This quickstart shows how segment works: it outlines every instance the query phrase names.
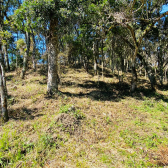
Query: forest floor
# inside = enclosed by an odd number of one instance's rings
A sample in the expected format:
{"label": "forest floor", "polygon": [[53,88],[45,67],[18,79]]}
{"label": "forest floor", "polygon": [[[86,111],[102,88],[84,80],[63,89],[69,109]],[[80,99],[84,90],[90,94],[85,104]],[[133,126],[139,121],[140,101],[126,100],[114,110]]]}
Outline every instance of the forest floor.
{"label": "forest floor", "polygon": [[29,70],[24,81],[14,72],[7,73],[8,103],[8,107],[10,118],[8,122],[0,126],[0,167],[13,168],[28,168],[33,167],[37,168],[41,167],[48,168],[73,168],[77,167],[84,168],[106,168],[145,167],[159,167],[168,166],[168,92],[166,88],[158,88],[155,93],[150,90],[148,81],[144,77],[139,77],[138,90],[134,93],[130,93],[130,78],[129,74],[124,77],[124,82],[118,83],[117,75],[112,75],[110,71],[106,68],[104,79],[100,77],[98,83],[98,76],[93,76],[93,72],[87,73],[82,69],[64,67],[61,76],[61,83],[58,94],[51,96],[46,95],[46,86],[47,80],[46,73],[39,69],[35,72]]}

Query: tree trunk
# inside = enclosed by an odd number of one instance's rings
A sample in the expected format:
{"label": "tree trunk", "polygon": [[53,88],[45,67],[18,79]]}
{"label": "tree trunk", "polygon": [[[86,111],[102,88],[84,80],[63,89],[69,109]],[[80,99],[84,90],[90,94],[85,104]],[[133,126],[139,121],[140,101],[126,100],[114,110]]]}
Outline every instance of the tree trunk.
{"label": "tree trunk", "polygon": [[57,92],[58,92],[58,37],[57,32],[58,20],[57,18],[53,18],[52,20],[51,18],[50,27],[49,47],[48,62],[48,75],[47,90],[48,94],[52,95],[53,94]]}
{"label": "tree trunk", "polygon": [[0,86],[1,98],[1,102],[2,116],[2,122],[7,122],[9,120],[7,106],[7,97],[5,93],[5,88],[3,83],[2,70],[0,67]]}
{"label": "tree trunk", "polygon": [[[6,86],[5,84],[4,86],[4,81],[6,85],[5,75],[5,69],[3,68],[4,66],[4,59],[2,59],[2,39],[0,36],[0,86],[1,102],[1,107],[2,111],[1,114],[2,118],[2,122],[7,122],[9,120],[7,106],[7,97],[6,92],[5,88],[6,90]],[[2,10],[3,8],[3,0],[0,0],[0,31],[3,31],[3,20],[4,18]]]}
{"label": "tree trunk", "polygon": [[[18,57],[19,53],[17,49],[16,54],[16,62],[15,67],[16,65],[16,71],[18,67]],[[17,35],[17,41],[19,39],[18,36],[18,32]]]}
{"label": "tree trunk", "polygon": [[4,64],[4,60],[2,58],[2,46],[0,43],[0,85],[1,101],[1,106],[2,112],[1,114],[2,118],[2,122],[7,122],[9,120],[7,106],[7,95],[6,82],[5,73]]}
{"label": "tree trunk", "polygon": [[5,65],[4,67],[3,61],[0,66],[2,73],[1,72],[2,76],[3,83],[5,94],[8,95],[6,84],[5,70]]}
{"label": "tree trunk", "polygon": [[147,78],[146,73],[146,68],[145,71],[145,80]]}
{"label": "tree trunk", "polygon": [[137,74],[135,66],[135,62],[133,63],[132,64],[132,76],[131,87],[131,91],[134,92],[137,87]]}
{"label": "tree trunk", "polygon": [[160,79],[159,77],[161,86],[163,86],[163,71],[164,73],[163,68],[160,68]]}
{"label": "tree trunk", "polygon": [[135,65],[136,59],[138,52],[138,48],[136,45],[134,55],[133,54],[132,66],[132,76],[131,87],[131,91],[134,92],[137,87],[137,74]]}
{"label": "tree trunk", "polygon": [[101,51],[102,59],[102,63],[101,61],[102,67],[102,79],[104,79],[104,59],[103,46],[103,39],[102,42]]}
{"label": "tree trunk", "polygon": [[167,84],[167,68],[165,68],[165,81]]}
{"label": "tree trunk", "polygon": [[21,79],[24,79],[27,68],[28,56],[29,56],[30,44],[30,34],[31,33],[27,32],[25,33],[25,37],[27,49],[24,56],[23,63],[23,68],[21,74]]}
{"label": "tree trunk", "polygon": [[97,53],[95,45],[96,45],[94,42],[93,46],[93,50],[94,62],[94,75],[97,75],[97,58],[96,60],[97,57],[96,53],[97,55]]}
{"label": "tree trunk", "polygon": [[127,73],[129,69],[129,61],[127,59],[126,71]]}
{"label": "tree trunk", "polygon": [[36,57],[35,59],[36,55],[36,46],[34,33],[32,30],[32,34],[31,34],[33,42],[33,49],[32,58],[33,66],[33,70],[36,71]]}
{"label": "tree trunk", "polygon": [[16,71],[18,67],[18,56],[16,52],[16,63],[15,67],[16,65]]}
{"label": "tree trunk", "polygon": [[147,74],[150,81],[151,86],[152,90],[155,90],[156,84],[156,80],[152,67],[147,63],[149,62],[146,62],[144,58],[142,58],[144,57],[139,54],[137,54],[138,57],[143,64],[145,69],[145,77],[146,79],[146,74]]}
{"label": "tree trunk", "polygon": [[9,71],[10,71],[9,60],[8,58],[7,45],[4,45],[4,52],[5,56],[6,70]]}
{"label": "tree trunk", "polygon": [[164,63],[163,56],[162,47],[161,46],[157,48],[158,63],[159,75],[159,80],[162,87],[163,85],[163,80],[164,74],[163,61]]}

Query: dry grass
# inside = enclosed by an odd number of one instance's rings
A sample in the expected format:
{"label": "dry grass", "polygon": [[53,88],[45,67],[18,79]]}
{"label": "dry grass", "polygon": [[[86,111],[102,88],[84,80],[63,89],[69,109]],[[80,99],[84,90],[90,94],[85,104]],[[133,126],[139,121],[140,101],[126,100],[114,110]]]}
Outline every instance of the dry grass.
{"label": "dry grass", "polygon": [[[20,80],[19,76],[13,72],[7,74],[7,83],[9,95],[8,101],[10,117],[10,121],[4,125],[0,127],[0,165],[6,167],[43,167],[47,168],[66,167],[70,168],[79,167],[103,168],[112,167],[120,168],[129,167],[150,167],[158,165],[162,166],[167,164],[168,128],[168,95],[167,91],[159,90],[155,93],[149,92],[147,88],[139,89],[133,94],[129,92],[130,75],[124,77],[124,83],[118,83],[117,77],[109,72],[105,74],[104,80],[100,77],[98,82],[98,76],[93,76],[92,73],[88,74],[82,69],[66,68],[66,73],[61,75],[61,84],[59,87],[60,93],[51,97],[46,96],[46,77],[37,73],[29,71],[29,73],[24,81]],[[157,160],[150,154],[157,151]],[[159,146],[164,146],[166,147],[159,150]],[[73,106],[76,109],[68,109]],[[147,82],[145,87],[149,86]]]}

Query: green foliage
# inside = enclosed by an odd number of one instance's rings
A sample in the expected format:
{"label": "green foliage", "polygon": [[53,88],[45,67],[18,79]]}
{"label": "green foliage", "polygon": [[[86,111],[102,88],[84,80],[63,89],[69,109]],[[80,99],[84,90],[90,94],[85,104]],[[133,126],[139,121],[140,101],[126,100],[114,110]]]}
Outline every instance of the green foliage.
{"label": "green foliage", "polygon": [[80,112],[80,110],[75,109],[74,105],[68,104],[67,105],[61,106],[60,109],[60,113],[69,113],[73,115],[76,119],[84,119],[85,117],[85,115],[84,114]]}
{"label": "green foliage", "polygon": [[17,48],[18,49],[23,48],[23,50],[26,46],[26,44],[24,39],[20,39],[16,42]]}
{"label": "green foliage", "polygon": [[66,113],[70,112],[70,107],[73,105],[70,104],[65,105],[60,107],[60,113]]}
{"label": "green foliage", "polygon": [[20,39],[16,42],[17,48],[18,49],[20,50],[20,54],[23,55],[26,51],[26,44],[24,39]]}
{"label": "green foliage", "polygon": [[160,101],[156,101],[152,99],[146,99],[143,104],[144,105],[137,108],[145,111],[146,111],[150,113],[154,112],[159,114],[161,112],[167,112],[168,110],[168,106],[167,102]]}
{"label": "green foliage", "polygon": [[12,37],[12,33],[8,31],[0,31],[0,37],[2,38],[2,42],[5,46],[6,45],[8,40]]}

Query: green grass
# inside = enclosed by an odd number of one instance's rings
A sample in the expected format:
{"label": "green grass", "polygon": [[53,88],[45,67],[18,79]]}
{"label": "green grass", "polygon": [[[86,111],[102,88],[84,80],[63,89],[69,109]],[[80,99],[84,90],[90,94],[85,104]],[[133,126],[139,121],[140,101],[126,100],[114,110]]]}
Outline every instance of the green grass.
{"label": "green grass", "polygon": [[[27,78],[24,82],[18,78],[12,77],[8,80],[10,96],[8,102],[10,114],[10,121],[0,127],[0,167],[11,168],[19,167],[28,168],[36,168],[48,166],[53,167],[55,165],[65,167],[97,168],[102,167],[108,167],[113,168],[124,167],[159,167],[159,161],[165,165],[166,155],[162,156],[159,149],[167,149],[168,145],[168,95],[167,91],[159,91],[155,93],[144,96],[141,98],[125,96],[121,99],[117,98],[108,100],[108,94],[105,101],[98,100],[86,95],[89,93],[100,89],[92,88],[82,88],[77,85],[88,81],[94,81],[96,79],[81,70],[81,74],[70,68],[68,74],[63,74],[62,79],[63,82],[70,81],[77,84],[69,86],[59,86],[60,93],[51,97],[47,97],[45,93],[46,86],[38,82],[44,80],[44,77],[37,74],[31,75],[30,73],[31,80]],[[56,119],[61,113],[65,113],[74,118],[79,123],[74,127],[73,134],[69,132],[66,124],[60,121],[57,123]],[[25,117],[24,110],[25,108],[32,112]],[[104,78],[104,79],[110,86],[111,78]],[[13,91],[13,82],[17,83],[17,89]],[[77,96],[81,90],[86,96]],[[74,94],[74,96],[70,96],[67,92]],[[69,127],[73,128],[73,124]],[[8,74],[11,76],[14,74]]]}

